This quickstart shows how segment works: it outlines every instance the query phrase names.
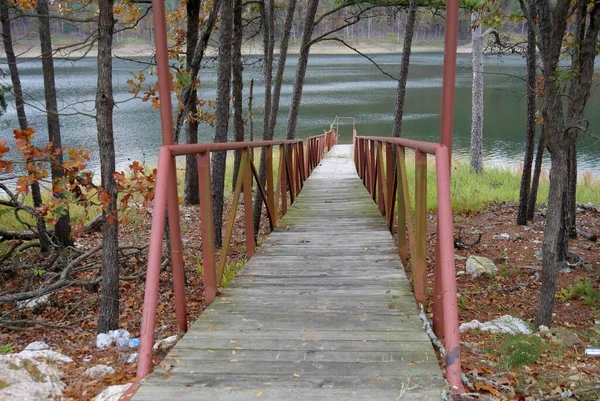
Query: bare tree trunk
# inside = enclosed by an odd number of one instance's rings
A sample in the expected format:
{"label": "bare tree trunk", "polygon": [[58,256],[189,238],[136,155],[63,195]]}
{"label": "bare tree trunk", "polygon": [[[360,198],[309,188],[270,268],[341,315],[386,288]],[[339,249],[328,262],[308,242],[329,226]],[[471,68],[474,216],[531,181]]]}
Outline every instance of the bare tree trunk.
{"label": "bare tree trunk", "polygon": [[402,58],[400,70],[400,75],[397,88],[395,115],[392,133],[394,137],[400,137],[403,117],[403,112],[406,93],[406,87],[408,76],[413,37],[417,11],[418,2],[415,0],[410,0],[404,36]]}
{"label": "bare tree trunk", "polygon": [[[12,43],[12,35],[9,16],[7,0],[0,0],[0,19],[2,26],[2,30],[3,42],[10,73],[15,99],[17,115],[20,129],[24,130],[28,128],[28,123],[25,110],[23,93],[18,69],[17,62]],[[36,219],[36,225],[40,238],[40,249],[42,253],[48,252],[50,245],[50,241],[43,217],[39,216]],[[42,200],[40,186],[38,182],[31,183],[31,190],[34,207],[38,208],[42,206]]]}
{"label": "bare tree trunk", "polygon": [[577,144],[576,140],[569,144],[568,177],[566,204],[566,233],[569,238],[577,238],[576,219],[576,202],[577,180]]}
{"label": "bare tree trunk", "polygon": [[115,22],[113,15],[113,0],[99,0],[98,41],[98,76],[96,98],[96,115],[101,167],[101,185],[111,198],[105,216],[105,223],[103,229],[103,236],[102,289],[98,322],[98,332],[105,332],[119,328],[119,279],[118,244],[117,185],[114,177],[115,169],[115,157],[113,123],[113,112],[114,104],[112,80],[112,38]]}
{"label": "bare tree trunk", "polygon": [[[186,68],[188,72],[193,68],[192,63],[194,52],[198,42],[199,16],[200,12],[201,0],[188,0],[186,4],[187,17],[186,48]],[[197,205],[200,203],[199,194],[198,171],[197,160],[196,155],[187,155],[184,182],[184,205]],[[191,77],[192,87],[190,93],[190,112],[191,116],[187,124],[186,137],[186,143],[191,144],[198,142],[198,122],[195,116],[197,112],[197,90],[195,87],[195,77]]]}
{"label": "bare tree trunk", "polygon": [[[44,17],[39,17],[39,33],[42,55],[41,53],[43,73],[46,110],[49,142],[51,142],[55,157],[55,163],[51,163],[51,172],[53,184],[59,182],[64,175],[63,164],[63,157],[60,128],[57,103],[55,78],[50,29],[49,9],[47,0],[38,0],[37,5],[37,14]],[[69,208],[65,208],[65,213],[56,221],[54,235],[58,243],[63,246],[68,246],[72,245]],[[57,198],[61,198],[62,194],[58,191],[53,191],[53,195]],[[60,188],[60,185],[53,185],[53,188]]]}
{"label": "bare tree trunk", "polygon": [[[472,112],[471,145],[470,149],[471,157],[471,167],[479,174],[483,171],[482,159],[483,139],[484,99],[483,96],[484,87],[483,66],[483,37],[481,24],[478,24],[472,31],[472,67],[473,71],[472,94]],[[476,23],[479,19],[475,12],[471,14],[471,22]]]}
{"label": "bare tree trunk", "polygon": [[287,133],[287,139],[295,139],[298,119],[299,110],[301,102],[302,93],[308,60],[315,18],[319,2],[319,0],[308,0],[305,22],[301,42],[300,52],[298,62],[290,107],[288,116]]}
{"label": "bare tree trunk", "polygon": [[[251,142],[254,141],[254,132],[253,113],[252,109],[253,97],[254,79],[250,79],[250,85],[248,103],[249,128],[250,130],[250,138],[249,138]],[[253,152],[251,152],[251,157],[253,157]]]}
{"label": "bare tree trunk", "polygon": [[539,138],[532,180],[531,187],[529,194],[527,210],[527,220],[529,221],[533,220],[537,201],[538,190],[539,186],[543,157],[546,145],[545,140],[545,129],[542,125]]}
{"label": "bare tree trunk", "polygon": [[[217,84],[215,131],[214,142],[226,142],[228,135],[229,111],[231,80],[231,52],[233,21],[233,0],[221,0],[220,11],[220,39]],[[214,210],[215,246],[220,247],[222,243],[222,221],[224,197],[224,187],[226,164],[226,152],[213,152],[212,171],[212,190]]]}
{"label": "bare tree trunk", "polygon": [[[531,177],[535,139],[536,124],[535,120],[536,106],[536,87],[537,83],[536,62],[536,49],[537,47],[535,29],[532,23],[528,23],[527,61],[527,120],[524,161],[520,188],[519,207],[517,218],[517,224],[522,225],[527,225],[528,217],[527,219],[530,195]],[[530,14],[529,20],[534,16]],[[535,201],[532,207],[535,208]],[[535,190],[537,191],[537,182]]]}
{"label": "bare tree trunk", "polygon": [[[232,47],[233,56],[232,61],[233,110],[234,114],[234,141],[244,141],[243,102],[243,74],[242,55],[241,51],[243,36],[243,21],[242,17],[243,5],[243,0],[234,0],[234,17],[233,15],[234,33]],[[237,182],[241,158],[241,151],[236,150],[235,155],[233,176],[232,185],[232,190],[234,190]]]}
{"label": "bare tree trunk", "polygon": [[[263,0],[261,3],[261,18],[263,26],[263,36],[265,60],[265,102],[264,107],[263,140],[269,140],[273,139],[269,127],[270,117],[272,102],[272,76],[273,62],[274,40],[274,22],[275,18],[274,7],[274,0]],[[260,227],[260,221],[262,210],[263,200],[261,194],[257,193],[254,200],[253,211],[254,231],[256,235]],[[259,178],[263,187],[266,181],[266,173],[265,169],[266,157],[266,152],[264,148],[261,151],[259,173]]]}

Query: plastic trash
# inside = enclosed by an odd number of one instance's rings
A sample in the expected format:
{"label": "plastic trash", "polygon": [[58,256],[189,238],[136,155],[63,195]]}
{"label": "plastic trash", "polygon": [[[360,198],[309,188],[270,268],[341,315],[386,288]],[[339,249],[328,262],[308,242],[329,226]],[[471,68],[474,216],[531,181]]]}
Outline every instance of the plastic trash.
{"label": "plastic trash", "polygon": [[129,348],[129,344],[131,337],[130,333],[127,330],[123,329],[119,329],[117,330],[113,330],[108,333],[114,340],[118,348]]}
{"label": "plastic trash", "polygon": [[97,335],[96,344],[97,348],[102,349],[104,349],[110,347],[114,342],[114,341],[113,337],[106,333],[100,333]]}
{"label": "plastic trash", "polygon": [[140,345],[140,339],[138,338],[131,338],[129,342],[129,348],[133,349],[137,349]]}

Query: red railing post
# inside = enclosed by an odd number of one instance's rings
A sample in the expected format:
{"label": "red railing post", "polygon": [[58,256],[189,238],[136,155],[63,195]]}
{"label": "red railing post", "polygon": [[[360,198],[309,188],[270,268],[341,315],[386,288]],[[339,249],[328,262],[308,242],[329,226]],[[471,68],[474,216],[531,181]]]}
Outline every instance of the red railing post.
{"label": "red railing post", "polygon": [[144,296],[143,310],[140,336],[141,340],[137,370],[137,380],[143,379],[152,371],[152,349],[154,341],[154,331],[155,327],[162,254],[162,250],[167,202],[168,182],[171,168],[170,153],[168,147],[161,147],[159,154],[155,196],[153,205],[152,226],[150,237],[150,244]]}
{"label": "red railing post", "polygon": [[280,178],[279,183],[280,187],[281,205],[281,209],[283,215],[287,212],[287,166],[286,145],[280,145],[279,175]]}
{"label": "red railing post", "polygon": [[454,254],[453,229],[453,224],[450,185],[450,158],[449,149],[442,145],[438,145],[435,150],[436,162],[436,171],[438,179],[437,191],[438,203],[438,212],[440,276],[442,289],[444,326],[447,372],[446,376],[448,383],[459,391],[464,391],[461,378],[460,343],[459,339],[457,297]]}
{"label": "red railing post", "polygon": [[203,263],[204,277],[205,303],[207,306],[215,299],[217,292],[216,265],[215,250],[215,237],[213,211],[213,205],[211,185],[210,158],[210,153],[208,151],[198,154],[197,158],[198,162],[198,174],[200,198],[200,209]]}
{"label": "red railing post", "polygon": [[246,252],[249,260],[254,254],[255,243],[254,228],[252,201],[252,161],[248,160],[249,165],[245,167],[243,178],[243,189],[244,205],[245,219],[246,241]]}
{"label": "red railing post", "polygon": [[426,304],[426,281],[427,277],[426,258],[427,220],[427,155],[416,148],[415,153],[415,209],[416,213],[415,222],[415,253],[412,257],[415,297],[418,303]]}
{"label": "red railing post", "polygon": [[169,235],[171,251],[171,259],[173,274],[173,280],[175,304],[177,327],[179,332],[187,332],[187,316],[185,296],[184,262],[183,258],[180,222],[179,202],[177,182],[176,164],[175,157],[171,155],[170,159],[168,196],[167,201],[167,205],[169,224]]}

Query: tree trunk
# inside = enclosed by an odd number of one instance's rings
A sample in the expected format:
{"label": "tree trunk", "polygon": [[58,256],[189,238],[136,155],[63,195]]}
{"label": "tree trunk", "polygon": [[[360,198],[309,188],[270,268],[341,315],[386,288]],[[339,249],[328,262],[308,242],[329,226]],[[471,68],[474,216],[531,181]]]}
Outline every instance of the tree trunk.
{"label": "tree trunk", "polygon": [[[201,0],[188,0],[186,4],[187,19],[186,46],[186,68],[188,72],[193,68],[192,63],[194,52],[198,42],[199,16],[200,12]],[[186,164],[184,182],[184,205],[197,205],[200,203],[197,159],[196,155],[186,155]],[[187,124],[186,137],[186,143],[193,144],[198,142],[198,122],[196,118],[197,111],[197,90],[195,86],[195,77],[191,77],[192,87],[190,93],[190,109],[189,111],[191,115]]]}
{"label": "tree trunk", "polygon": [[415,0],[410,0],[404,36],[402,58],[400,70],[400,75],[397,87],[397,91],[395,115],[392,133],[394,137],[401,137],[401,128],[403,117],[403,112],[406,93],[406,87],[408,75],[412,44],[417,11],[418,2]]}
{"label": "tree trunk", "polygon": [[[44,83],[45,101],[47,121],[49,141],[52,145],[53,152],[55,156],[55,162],[51,164],[51,174],[53,183],[59,184],[53,186],[53,197],[60,198],[64,196],[59,191],[55,191],[54,189],[62,187],[59,183],[64,176],[63,163],[63,156],[61,140],[60,125],[58,113],[54,68],[52,50],[49,15],[48,0],[38,0],[37,5],[37,12],[39,16],[39,32]],[[65,212],[58,220],[55,225],[54,235],[58,243],[63,246],[68,246],[72,245],[69,208],[65,208]]]}
{"label": "tree trunk", "polygon": [[[7,0],[0,0],[0,19],[2,26],[2,30],[3,42],[12,83],[16,106],[16,110],[20,129],[24,130],[28,128],[28,123],[25,110],[23,93],[18,69],[17,62],[12,43],[12,35],[9,16]],[[42,216],[36,216],[36,227],[39,233],[40,247],[41,252],[45,253],[49,250],[50,244],[50,240],[48,236],[44,220]],[[33,182],[31,186],[32,197],[34,206],[37,208],[42,206],[42,200],[40,186],[38,182]]]}
{"label": "tree trunk", "polygon": [[[483,138],[484,101],[483,94],[484,89],[483,64],[483,37],[481,24],[478,24],[472,31],[472,67],[473,71],[472,94],[472,112],[471,145],[470,149],[471,157],[471,166],[479,175],[483,169],[482,160]],[[471,22],[475,23],[479,20],[476,13],[471,13]]]}
{"label": "tree trunk", "polygon": [[567,173],[568,149],[562,149],[558,147],[551,151],[551,161],[552,165],[550,175],[550,190],[548,202],[548,209],[546,217],[546,227],[544,232],[543,251],[542,285],[540,289],[540,304],[537,313],[535,324],[536,328],[542,325],[549,327],[551,326],[555,295],[557,274],[558,267],[563,260],[561,253],[561,244],[564,236],[563,225],[563,214],[564,198],[567,181]]}
{"label": "tree trunk", "polygon": [[531,190],[529,192],[528,204],[527,209],[527,220],[529,221],[533,220],[536,206],[539,184],[541,173],[543,157],[546,145],[545,140],[545,129],[543,125],[540,131],[540,137],[539,137],[534,169],[531,186]]}
{"label": "tree trunk", "polygon": [[290,107],[288,116],[287,133],[287,139],[295,139],[299,110],[301,102],[302,93],[308,60],[315,18],[319,2],[319,0],[308,0],[305,22],[302,37],[300,51],[294,84]]}
{"label": "tree trunk", "polygon": [[[233,15],[234,32],[232,47],[233,56],[232,61],[232,82],[234,122],[234,141],[244,141],[243,102],[243,74],[242,55],[241,50],[243,38],[243,21],[242,17],[243,5],[243,0],[234,0],[234,17]],[[237,150],[235,153],[234,167],[232,185],[232,191],[234,190],[237,182],[241,158],[241,151]]]}
{"label": "tree trunk", "polygon": [[577,142],[576,140],[569,143],[568,164],[568,177],[566,203],[566,235],[571,238],[577,238],[576,219],[576,202],[577,180]]}
{"label": "tree trunk", "polygon": [[[216,108],[215,131],[214,142],[226,142],[228,135],[229,111],[231,80],[231,52],[233,21],[233,0],[221,0],[220,11],[220,34],[219,55],[217,79],[217,89]],[[222,221],[224,198],[224,187],[226,164],[226,152],[213,152],[212,169],[212,190],[214,210],[215,245],[221,248],[222,240]]]}
{"label": "tree trunk", "polygon": [[119,328],[119,279],[118,246],[117,188],[114,176],[115,170],[115,157],[113,123],[113,111],[114,105],[112,79],[112,38],[115,22],[113,15],[113,0],[99,0],[98,41],[98,76],[96,96],[96,115],[101,168],[101,185],[111,198],[105,213],[106,221],[103,228],[103,256],[102,273],[103,279],[100,306],[100,314],[98,320],[98,332],[105,332]]}
{"label": "tree trunk", "polygon": [[[261,3],[261,17],[263,28],[263,37],[265,61],[265,99],[264,110],[263,133],[263,140],[269,140],[273,139],[269,128],[270,117],[272,102],[272,76],[273,62],[274,40],[274,22],[275,18],[274,7],[274,0],[263,0]],[[260,220],[262,211],[263,201],[261,194],[257,193],[254,200],[253,213],[254,233],[257,234],[260,227]],[[264,187],[266,180],[266,151],[263,147],[261,151],[259,173],[260,184]]]}
{"label": "tree trunk", "polygon": [[[535,120],[536,106],[536,87],[537,83],[536,62],[536,35],[532,23],[528,25],[527,50],[527,120],[524,161],[520,188],[519,207],[517,218],[517,224],[522,225],[527,225],[528,207],[528,202],[530,198],[531,175],[534,149],[536,124]],[[535,201],[532,207],[535,208]],[[538,182],[539,184],[539,174],[538,176]],[[536,185],[536,192],[538,183]]]}
{"label": "tree trunk", "polygon": [[[254,79],[250,79],[250,84],[248,102],[248,116],[249,120],[250,138],[249,138],[251,142],[254,141],[254,133],[253,112],[252,107],[253,101],[253,97]],[[250,157],[252,158],[254,153],[255,152],[251,152]]]}

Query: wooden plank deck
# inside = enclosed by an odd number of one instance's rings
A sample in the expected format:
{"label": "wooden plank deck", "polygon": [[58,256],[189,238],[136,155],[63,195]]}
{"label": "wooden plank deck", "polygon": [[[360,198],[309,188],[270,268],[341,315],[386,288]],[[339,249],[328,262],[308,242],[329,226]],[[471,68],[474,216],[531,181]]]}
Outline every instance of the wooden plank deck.
{"label": "wooden plank deck", "polygon": [[215,300],[171,351],[165,361],[173,367],[167,372],[160,367],[146,379],[133,399],[139,401],[178,400],[240,401],[251,400],[440,400],[441,391],[447,388],[430,341],[423,330],[411,289],[400,262],[394,242],[381,215],[356,174],[349,146],[337,145],[306,182],[300,195],[281,222],[223,294]]}

